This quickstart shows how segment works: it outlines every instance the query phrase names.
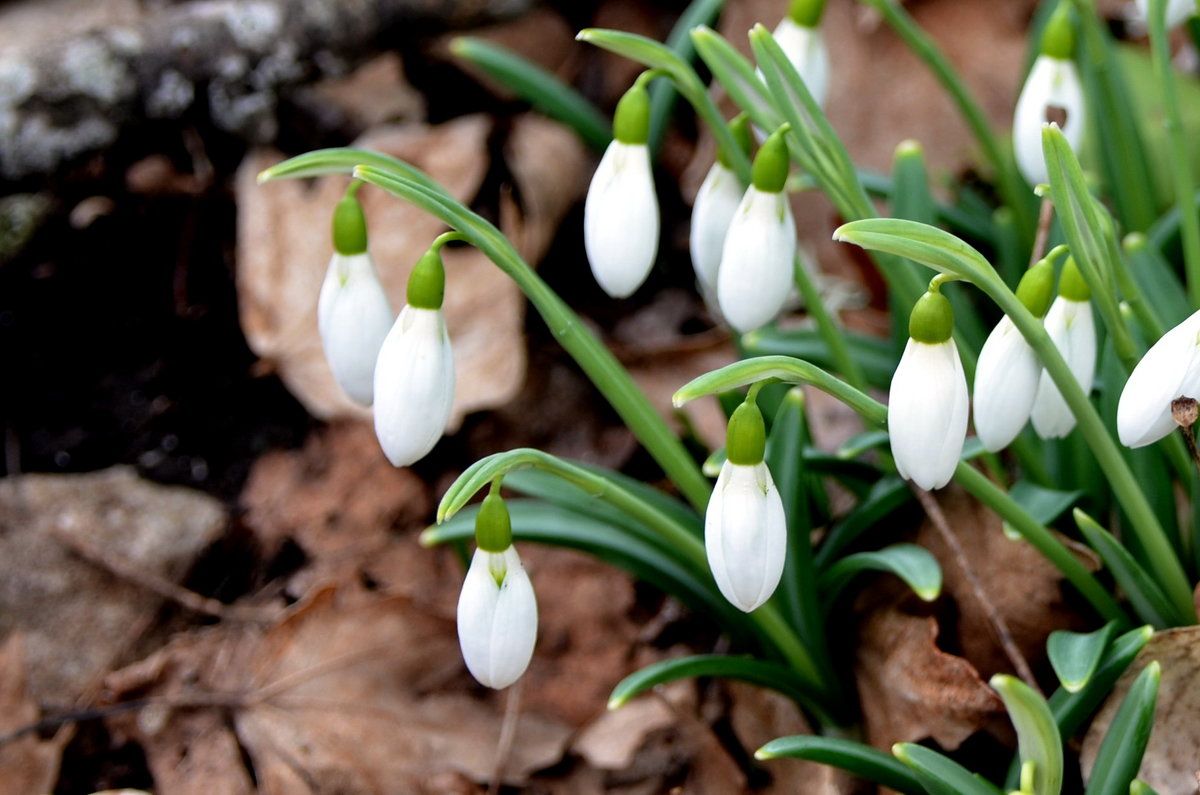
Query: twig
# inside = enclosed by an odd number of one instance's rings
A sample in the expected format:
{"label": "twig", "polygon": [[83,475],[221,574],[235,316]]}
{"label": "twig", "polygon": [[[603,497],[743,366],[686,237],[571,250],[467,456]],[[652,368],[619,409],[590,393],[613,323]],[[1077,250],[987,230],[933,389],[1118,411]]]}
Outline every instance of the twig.
{"label": "twig", "polygon": [[506,707],[497,748],[496,758],[488,789],[488,795],[498,795],[502,783],[504,771],[510,758],[520,717],[523,689],[525,678],[521,677],[508,691]]}
{"label": "twig", "polygon": [[1003,618],[990,599],[969,561],[961,544],[950,527],[938,503],[930,492],[914,486],[913,490],[935,528],[950,550],[952,556],[964,575],[976,598],[982,607],[1005,654],[1021,679],[1036,691],[1041,692],[1030,666],[1017,646]]}
{"label": "twig", "polygon": [[1037,228],[1034,244],[1031,252],[1030,267],[1037,263],[1045,254],[1047,244],[1054,213],[1054,205],[1049,197],[1043,197],[1041,202]]}
{"label": "twig", "polygon": [[58,541],[86,560],[107,570],[116,576],[193,612],[223,620],[254,623],[268,623],[280,618],[281,612],[278,608],[228,605],[217,600],[203,596],[142,568],[136,564],[99,547],[81,536],[69,533],[53,527],[50,531]]}
{"label": "twig", "polygon": [[1199,471],[1200,469],[1200,450],[1198,450],[1193,430],[1195,424],[1200,413],[1200,407],[1193,398],[1181,397],[1172,401],[1172,416],[1179,428],[1190,454]]}

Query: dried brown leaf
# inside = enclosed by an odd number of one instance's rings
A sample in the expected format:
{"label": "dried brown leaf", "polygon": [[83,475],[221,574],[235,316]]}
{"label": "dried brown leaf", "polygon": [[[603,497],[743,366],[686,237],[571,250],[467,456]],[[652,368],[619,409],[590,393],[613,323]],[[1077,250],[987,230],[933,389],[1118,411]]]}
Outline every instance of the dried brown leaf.
{"label": "dried brown leaf", "polygon": [[[26,734],[0,745],[0,795],[22,795],[51,791],[58,776],[65,734],[48,740],[41,739],[35,734]],[[0,735],[4,735],[36,722],[41,716],[39,707],[28,691],[24,650],[21,633],[11,633],[0,649]]]}
{"label": "dried brown leaf", "polygon": [[1150,661],[1157,660],[1161,666],[1161,677],[1152,731],[1138,776],[1162,795],[1190,795],[1200,790],[1200,757],[1196,754],[1200,744],[1200,726],[1195,718],[1200,710],[1200,691],[1197,687],[1197,675],[1200,671],[1200,627],[1193,626],[1160,631],[1153,636],[1118,682],[1094,719],[1085,737],[1080,758],[1085,781],[1089,779],[1102,740],[1133,681]]}

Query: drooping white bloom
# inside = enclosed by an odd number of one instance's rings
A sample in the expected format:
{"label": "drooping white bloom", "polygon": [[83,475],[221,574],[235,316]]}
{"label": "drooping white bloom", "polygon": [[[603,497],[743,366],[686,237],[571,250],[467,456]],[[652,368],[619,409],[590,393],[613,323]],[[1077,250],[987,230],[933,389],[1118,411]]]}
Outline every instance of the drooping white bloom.
{"label": "drooping white bloom", "polygon": [[1032,185],[1048,183],[1048,173],[1043,156],[1042,127],[1047,122],[1056,122],[1073,150],[1078,153],[1085,125],[1084,98],[1079,74],[1073,61],[1042,54],[1037,57],[1022,90],[1015,109],[1013,127],[1013,143],[1016,162],[1026,180]]}
{"label": "drooping white bloom", "polygon": [[615,298],[623,298],[632,294],[646,279],[655,260],[659,237],[659,210],[652,177],[649,149],[646,144],[634,144],[613,140],[609,145],[592,179],[585,202],[584,229],[585,248],[593,275],[607,294]]}
{"label": "drooping white bloom", "polygon": [[719,589],[728,601],[746,613],[762,605],[772,594],[780,581],[786,556],[786,521],[782,500],[765,463],[739,465],[726,461],[723,465],[707,508],[705,519],[705,545],[709,564]]}
{"label": "drooping white bloom", "polygon": [[[1097,355],[1097,343],[1091,301],[1076,301],[1060,296],[1054,299],[1044,321],[1045,329],[1085,392],[1089,392],[1094,381]],[[1064,438],[1075,426],[1076,420],[1050,376],[1044,370],[1040,377],[1031,417],[1034,429],[1042,439]]]}
{"label": "drooping white bloom", "polygon": [[442,311],[405,305],[383,343],[375,369],[374,392],[374,425],[381,447],[394,466],[407,466],[422,458],[431,450],[443,433],[453,405],[455,382],[453,355]]}
{"label": "drooping white bloom", "polygon": [[1200,312],[1196,312],[1162,336],[1142,358],[1131,374],[1121,394],[1117,412],[1118,435],[1122,444],[1132,448],[1144,447],[1167,436],[1178,426],[1172,417],[1171,402],[1181,396],[1200,400]]}
{"label": "drooping white bloom", "polygon": [[824,107],[828,92],[830,70],[828,50],[819,26],[811,27],[797,23],[789,16],[785,16],[773,32],[773,36],[788,59],[796,69],[818,106]]}
{"label": "drooping white bloom", "polygon": [[512,545],[500,553],[477,549],[466,576],[457,606],[457,626],[460,645],[464,660],[473,677],[483,685],[498,689],[511,685],[524,673],[530,661],[536,640],[538,619],[536,599],[531,583]]}
{"label": "drooping white bloom", "polygon": [[[1197,12],[1195,0],[1167,0],[1165,16],[1167,28],[1172,28],[1182,23]],[[1136,0],[1138,10],[1144,21],[1149,19],[1149,0]]]}
{"label": "drooping white bloom", "polygon": [[889,395],[888,422],[891,449],[899,474],[927,490],[943,487],[951,479],[961,456],[966,434],[969,403],[966,380],[957,348],[952,339],[936,343],[924,343],[910,338],[891,382]]}
{"label": "drooping white bloom", "polygon": [[977,434],[985,449],[994,452],[1001,450],[1013,441],[1029,420],[1039,383],[1041,367],[1036,355],[1006,314],[992,331],[981,350],[976,368],[974,383],[974,423]]}
{"label": "drooping white bloom", "polygon": [[750,332],[773,320],[785,305],[793,282],[793,260],[796,248],[796,236],[793,218],[786,194],[765,192],[751,185],[746,192],[734,215],[725,238],[717,279],[717,296],[721,311],[731,326],[741,333]]}
{"label": "drooping white bloom", "polygon": [[719,162],[715,162],[701,185],[694,201],[689,239],[689,248],[697,280],[706,298],[715,298],[717,290],[717,276],[727,232],[731,221],[743,198],[743,190],[737,175]]}
{"label": "drooping white bloom", "polygon": [[334,253],[329,264],[318,301],[318,325],[326,358],[338,384],[353,400],[364,405],[372,404],[374,371],[380,348],[393,322],[393,313],[368,253],[349,255]]}

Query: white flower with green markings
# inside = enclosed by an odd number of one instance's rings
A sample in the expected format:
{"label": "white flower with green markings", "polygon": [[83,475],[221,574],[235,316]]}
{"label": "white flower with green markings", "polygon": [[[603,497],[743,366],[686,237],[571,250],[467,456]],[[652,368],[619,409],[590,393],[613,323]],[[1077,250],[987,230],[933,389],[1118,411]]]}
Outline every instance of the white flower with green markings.
{"label": "white flower with green markings", "polygon": [[[1063,268],[1059,285],[1059,294],[1052,304],[1044,320],[1045,329],[1085,393],[1090,392],[1095,376],[1097,356],[1097,343],[1093,311],[1090,300],[1090,291],[1072,259],[1068,258]],[[1042,370],[1031,416],[1035,430],[1042,439],[1064,438],[1075,426],[1077,420],[1048,373]]]}
{"label": "white flower with green markings", "polygon": [[792,0],[788,13],[780,22],[772,34],[782,50],[804,82],[813,99],[819,106],[824,107],[828,94],[830,70],[828,49],[819,25],[826,0]]}
{"label": "white flower with green markings", "polygon": [[1086,119],[1083,89],[1078,71],[1072,59],[1074,51],[1074,37],[1069,20],[1067,4],[1062,3],[1047,24],[1042,39],[1041,52],[1035,60],[1018,99],[1014,115],[1012,138],[1016,162],[1025,179],[1032,185],[1049,183],[1049,179],[1043,153],[1042,128],[1047,123],[1057,124],[1067,142],[1077,154],[1080,150]]}
{"label": "white flower with green markings", "polygon": [[1120,440],[1126,447],[1137,448],[1151,444],[1167,436],[1178,426],[1172,414],[1172,402],[1180,397],[1200,400],[1200,312],[1196,312],[1161,337],[1142,358],[1131,374],[1120,396],[1117,413],[1117,427]]}

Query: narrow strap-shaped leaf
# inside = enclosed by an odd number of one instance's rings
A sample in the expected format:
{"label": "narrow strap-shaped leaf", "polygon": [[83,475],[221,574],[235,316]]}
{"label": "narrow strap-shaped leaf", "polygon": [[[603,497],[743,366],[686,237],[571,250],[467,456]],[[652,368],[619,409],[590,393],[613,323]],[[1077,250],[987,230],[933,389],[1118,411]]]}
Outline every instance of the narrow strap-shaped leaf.
{"label": "narrow strap-shaped leaf", "polygon": [[[836,365],[827,346],[819,333],[812,329],[780,329],[773,325],[742,335],[741,344],[746,357],[773,355],[783,355],[805,360],[825,369],[834,369]],[[851,355],[858,364],[869,385],[886,390],[898,363],[898,356],[888,341],[856,332],[843,330],[843,334]]]}
{"label": "narrow strap-shaped leaf", "polygon": [[[714,23],[726,0],[693,0],[677,20],[666,40],[666,46],[684,61],[689,62],[693,61],[694,49],[690,34],[695,27]],[[673,83],[658,81],[651,86],[650,143],[652,151],[657,152],[665,135],[678,92]]]}
{"label": "narrow strap-shaped leaf", "polygon": [[741,681],[777,691],[802,704],[808,705],[820,697],[809,684],[797,678],[791,670],[778,664],[747,657],[715,655],[697,655],[664,660],[645,667],[624,678],[615,686],[608,700],[608,709],[617,709],[638,695],[658,685],[689,678],[712,677]]}
{"label": "narrow strap-shaped leaf", "polygon": [[833,565],[835,560],[862,535],[871,529],[884,527],[883,520],[913,500],[911,487],[898,476],[892,475],[880,479],[875,483],[866,497],[859,501],[851,511],[835,524],[833,528],[817,549],[815,561],[819,570]]}
{"label": "narrow strap-shaped leaf", "polygon": [[1004,795],[1001,790],[968,770],[958,763],[935,751],[915,744],[902,743],[893,746],[893,755],[914,771],[916,777],[929,795]]}
{"label": "narrow strap-shaped leaf", "polygon": [[1010,719],[1016,729],[1019,755],[1023,765],[1033,763],[1033,795],[1060,795],[1063,779],[1063,742],[1053,716],[1044,698],[1021,680],[1007,675],[996,675],[988,682],[999,694],[1007,707]]}
{"label": "narrow strap-shaped leaf", "polygon": [[771,96],[750,62],[743,56],[721,35],[707,26],[700,26],[691,32],[692,40],[701,59],[712,73],[714,78],[740,108],[746,112],[754,123],[764,130],[772,130],[779,126],[782,119],[772,106]]}
{"label": "narrow strap-shaped leaf", "polygon": [[1106,652],[1086,685],[1076,693],[1070,693],[1064,689],[1056,691],[1048,701],[1063,736],[1071,736],[1082,726],[1100,704],[1111,692],[1113,686],[1153,635],[1151,626],[1142,626],[1125,633],[1116,638]]}
{"label": "narrow strap-shaped leaf", "polygon": [[449,49],[456,56],[476,66],[502,86],[550,117],[563,123],[571,129],[592,149],[603,151],[611,140],[611,125],[609,120],[579,92],[539,65],[505,47],[480,38],[466,36],[454,38]]}
{"label": "narrow strap-shaped leaf", "polygon": [[1085,795],[1126,795],[1136,779],[1152,729],[1161,674],[1159,662],[1151,661],[1135,680],[1123,699],[1106,733],[1097,753]]}
{"label": "narrow strap-shaped leaf", "polygon": [[844,588],[856,575],[868,571],[878,571],[892,573],[904,580],[923,601],[932,601],[939,596],[942,584],[942,571],[936,559],[925,548],[912,544],[896,544],[877,551],[861,552],[843,558],[822,573],[819,583],[822,594],[822,603],[827,613]]}
{"label": "narrow strap-shaped leaf", "polygon": [[769,760],[779,758],[792,758],[816,762],[832,766],[906,795],[928,795],[919,780],[906,765],[883,752],[864,744],[838,738],[806,735],[795,735],[778,738],[767,743],[755,752],[755,757],[760,760]]}
{"label": "narrow strap-shaped leaf", "polygon": [[1042,524],[1050,524],[1082,497],[1080,491],[1067,491],[1042,487],[1027,480],[1021,480],[1013,484],[1010,490],[1010,496],[1036,521]]}
{"label": "narrow strap-shaped leaf", "polygon": [[1167,598],[1157,583],[1121,544],[1092,518],[1079,509],[1075,509],[1074,518],[1086,541],[1100,556],[1127,597],[1140,618],[1160,629],[1187,623]]}
{"label": "narrow strap-shaped leaf", "polygon": [[1110,622],[1099,629],[1089,633],[1080,633],[1062,630],[1052,632],[1047,641],[1047,650],[1050,662],[1062,686],[1070,693],[1079,692],[1089,681],[1096,670],[1116,630],[1116,622]]}

